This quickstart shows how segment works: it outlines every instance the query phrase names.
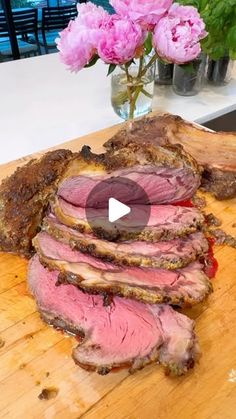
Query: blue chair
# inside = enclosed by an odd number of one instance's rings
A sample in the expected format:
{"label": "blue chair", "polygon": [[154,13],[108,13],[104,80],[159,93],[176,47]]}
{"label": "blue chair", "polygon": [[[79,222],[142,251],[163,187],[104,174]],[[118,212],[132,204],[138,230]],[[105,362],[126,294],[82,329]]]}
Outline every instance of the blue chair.
{"label": "blue chair", "polygon": [[97,5],[98,6],[102,6],[108,13],[113,14],[114,12],[114,10],[111,5],[110,5],[108,0],[91,0],[92,2],[93,3]]}

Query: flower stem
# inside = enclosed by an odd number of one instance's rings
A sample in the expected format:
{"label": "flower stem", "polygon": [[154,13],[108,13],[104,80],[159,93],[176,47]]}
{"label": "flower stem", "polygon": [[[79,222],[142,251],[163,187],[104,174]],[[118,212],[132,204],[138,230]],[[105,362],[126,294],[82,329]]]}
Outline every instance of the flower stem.
{"label": "flower stem", "polygon": [[148,92],[143,88],[142,87],[141,93],[142,93],[147,97],[151,99],[153,98],[153,94],[151,94]]}
{"label": "flower stem", "polygon": [[129,111],[129,120],[131,120],[134,118],[134,114],[136,106],[136,102],[140,93],[143,88],[142,77],[143,62],[144,58],[142,57],[141,57],[139,62],[139,66],[138,73],[136,77],[132,77],[129,73],[129,67],[130,66],[126,65],[126,72],[127,80],[128,84],[133,84],[132,88],[128,85],[127,84],[127,89],[129,100],[129,106],[130,104]]}
{"label": "flower stem", "polygon": [[141,73],[141,77],[143,77],[146,73],[149,68],[154,64],[158,57],[159,56],[155,53],[151,59],[148,63],[143,69]]}
{"label": "flower stem", "polygon": [[129,67],[127,63],[125,65],[125,71],[127,79],[127,93],[130,104],[132,100],[132,94],[130,84],[131,86],[131,81],[129,73]]}
{"label": "flower stem", "polygon": [[132,98],[132,100],[130,103],[129,120],[130,118],[131,120],[134,118],[134,114],[136,106],[136,102],[140,93],[142,90],[143,86],[142,85],[137,87],[136,88],[136,89]]}
{"label": "flower stem", "polygon": [[140,94],[141,93],[145,95],[150,98],[152,98],[152,94],[151,96],[144,88],[144,83],[142,79],[143,77],[146,73],[149,68],[154,64],[158,57],[156,53],[150,60],[147,65],[143,67],[144,63],[144,56],[140,57],[139,64],[138,72],[136,77],[131,75],[129,72],[130,67],[128,63],[124,65],[126,66],[121,69],[125,70],[127,81],[127,94],[129,102],[129,120],[133,120],[136,106],[136,103]]}
{"label": "flower stem", "polygon": [[142,74],[142,70],[144,57],[142,55],[140,58],[139,64],[139,68],[137,78],[139,79],[140,78]]}

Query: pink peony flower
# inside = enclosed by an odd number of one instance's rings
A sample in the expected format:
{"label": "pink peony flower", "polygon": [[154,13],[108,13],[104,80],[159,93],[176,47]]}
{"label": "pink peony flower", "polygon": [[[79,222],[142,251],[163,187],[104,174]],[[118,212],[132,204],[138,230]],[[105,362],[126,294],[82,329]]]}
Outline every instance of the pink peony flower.
{"label": "pink peony flower", "polygon": [[107,20],[110,16],[101,6],[96,6],[95,4],[91,2],[86,2],[88,3],[82,3],[77,5],[78,15],[77,20],[79,24],[88,28],[89,29],[99,29]]}
{"label": "pink peony flower", "polygon": [[205,30],[205,25],[198,12],[193,6],[182,6],[176,3],[171,6],[167,15],[160,20],[156,26],[153,38],[153,44],[159,56],[165,60],[171,62],[178,64],[183,64],[197,58],[201,51],[200,40],[204,38],[207,34]]}
{"label": "pink peony flower", "polygon": [[154,27],[160,19],[162,17],[163,17],[171,5],[174,0],[144,0],[146,1],[140,0],[110,0],[111,5],[115,8],[116,13],[123,17],[127,17],[133,21],[142,24],[142,26],[149,29]]}
{"label": "pink peony flower", "polygon": [[110,19],[110,15],[101,7],[97,7],[94,3],[89,2],[85,4],[79,4],[77,7],[79,15],[75,20],[70,22],[67,28],[60,32],[60,38],[56,39],[57,47],[60,52],[60,58],[63,63],[68,66],[70,70],[76,72],[80,70],[89,63],[92,58],[96,53],[98,44],[101,38],[102,28],[106,21]]}
{"label": "pink peony flower", "polygon": [[102,33],[101,38],[98,45],[98,54],[102,60],[106,63],[112,63],[117,65],[126,63],[135,57],[135,54],[138,49],[143,43],[145,39],[146,34],[139,25],[127,19],[121,19],[116,15],[112,15],[107,23],[103,27],[104,31]]}
{"label": "pink peony flower", "polygon": [[77,72],[82,69],[85,65],[89,63],[96,51],[94,47],[94,43],[89,38],[88,30],[84,27],[80,27],[75,20],[70,22],[67,28],[60,32],[60,38],[56,38],[57,47],[60,52],[60,58],[63,63],[68,66],[71,71]]}

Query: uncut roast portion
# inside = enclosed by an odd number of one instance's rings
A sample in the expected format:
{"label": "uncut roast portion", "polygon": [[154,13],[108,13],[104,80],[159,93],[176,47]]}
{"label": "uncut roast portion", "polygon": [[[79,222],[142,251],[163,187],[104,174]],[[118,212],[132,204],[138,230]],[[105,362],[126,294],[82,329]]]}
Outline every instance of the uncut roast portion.
{"label": "uncut roast portion", "polygon": [[163,146],[166,144],[178,145],[181,147],[194,158],[202,169],[202,175],[201,184],[204,189],[212,193],[217,199],[222,200],[236,197],[236,132],[214,132],[192,123],[183,120],[180,116],[169,114],[160,115],[142,118],[134,121],[131,129],[122,129],[118,133],[105,143],[106,150],[115,150],[130,143],[139,143],[143,145],[152,144],[157,144]]}
{"label": "uncut roast portion", "polygon": [[[30,289],[35,298],[41,316],[44,321],[78,337],[79,343],[73,352],[73,360],[82,367],[105,374],[116,368],[127,367],[133,371],[153,362],[161,363],[168,373],[182,375],[192,368],[200,353],[197,337],[194,332],[194,322],[171,306],[187,307],[203,302],[212,291],[210,266],[212,262],[212,250],[205,234],[206,226],[204,214],[192,204],[192,199],[200,185],[202,169],[193,158],[180,146],[169,142],[163,133],[162,140],[140,142],[140,129],[136,138],[135,127],[126,139],[123,132],[106,144],[107,151],[99,155],[92,153],[89,147],[85,146],[77,153],[61,150],[48,153],[40,159],[20,168],[10,177],[4,180],[0,188],[0,249],[23,254],[29,257],[36,252],[30,262],[28,280]],[[130,194],[123,180],[121,184],[124,203],[139,207],[135,218],[127,227],[122,218],[117,222],[115,232],[109,228],[103,208],[104,197],[112,193],[113,184],[119,183],[121,179],[126,179],[138,185]],[[92,228],[86,216],[86,203],[89,195],[102,180],[106,186],[103,192],[95,197],[91,216],[97,228]],[[147,205],[151,216],[143,229],[138,228]],[[148,202],[142,203],[139,186],[143,189],[148,197]],[[155,124],[150,124],[150,132],[154,135]],[[149,130],[145,121],[144,135]]]}

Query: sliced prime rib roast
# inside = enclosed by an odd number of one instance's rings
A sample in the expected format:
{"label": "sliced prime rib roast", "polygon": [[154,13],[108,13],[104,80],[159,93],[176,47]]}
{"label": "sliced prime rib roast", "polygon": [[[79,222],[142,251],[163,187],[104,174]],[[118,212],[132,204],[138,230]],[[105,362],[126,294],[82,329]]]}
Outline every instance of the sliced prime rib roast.
{"label": "sliced prime rib roast", "polygon": [[118,265],[133,266],[151,267],[169,269],[175,269],[183,267],[207,253],[208,249],[208,242],[203,233],[199,231],[188,236],[175,239],[169,241],[149,242],[137,241],[115,242],[99,239],[95,235],[83,233],[62,224],[51,214],[44,219],[42,229],[56,239],[68,245],[72,248],[91,255],[95,257],[100,258],[108,262],[112,262]]}
{"label": "sliced prime rib roast", "polygon": [[[111,196],[115,185],[116,191],[119,187],[123,192],[120,200],[127,204],[142,204],[143,198],[142,190],[144,190],[149,200],[149,204],[158,204],[175,203],[187,200],[193,196],[200,184],[200,174],[198,166],[192,158],[179,147],[174,145],[167,145],[163,146],[147,144],[144,148],[142,144],[136,143],[98,155],[93,154],[87,146],[83,147],[79,156],[70,163],[62,178],[58,188],[58,195],[67,201],[77,206],[86,207],[90,192],[99,184],[103,181],[103,187],[99,189],[99,194],[93,198],[93,202],[96,208],[104,208],[104,197]],[[134,186],[131,195],[130,188],[126,188],[123,178],[129,179],[139,186],[135,189]]]}
{"label": "sliced prime rib roast", "polygon": [[184,268],[176,270],[169,270],[157,268],[148,268],[120,266],[102,260],[76,250],[72,250],[69,246],[56,240],[46,233],[41,232],[34,238],[33,242],[41,263],[51,269],[55,269],[60,271],[59,282],[64,283],[71,283],[91,293],[102,293],[110,295],[118,295],[152,304],[164,302],[183,306],[196,304],[204,299],[212,290],[211,283],[203,271],[203,266],[198,262],[193,262]]}
{"label": "sliced prime rib roast", "polygon": [[138,228],[144,218],[144,213],[147,207],[139,205],[137,210],[135,219],[132,218],[132,212],[130,215],[129,223],[126,223],[125,217],[110,225],[107,221],[107,210],[104,209],[104,217],[103,214],[103,209],[95,209],[90,211],[90,223],[88,223],[85,209],[71,204],[61,198],[56,198],[52,203],[52,211],[60,222],[68,226],[76,229],[83,233],[89,233],[96,232],[97,236],[103,239],[117,241],[136,239],[143,241],[171,240],[171,239],[195,232],[204,224],[205,220],[201,212],[196,208],[190,208],[181,206],[167,205],[152,205],[150,209],[150,215],[148,223],[142,230]]}
{"label": "sliced prime rib roast", "polygon": [[[185,200],[194,193],[198,186],[200,181],[199,169],[193,159],[183,150],[181,146],[196,159],[198,163],[204,167],[202,185],[208,190],[212,191],[219,200],[236,196],[236,133],[211,133],[186,122],[179,117],[171,115],[157,116],[134,121],[132,130],[122,130],[105,144],[108,152],[98,156],[93,155],[86,146],[81,154],[74,154],[67,150],[57,150],[46,154],[40,160],[34,160],[18,169],[9,177],[4,179],[0,187],[0,250],[20,253],[30,257],[32,250],[31,241],[40,226],[49,199],[56,191],[58,184],[66,170],[66,174],[60,184],[60,191],[63,196],[69,197],[72,190],[77,188],[78,179],[81,190],[86,192],[96,183],[95,179],[100,180],[114,172],[120,175],[128,175],[138,182],[144,179],[151,195],[156,191],[158,196],[152,196],[162,202],[173,202]],[[78,163],[81,159],[87,168],[82,176]],[[93,175],[94,180],[87,184],[87,174]],[[79,189],[72,197],[76,202]],[[72,159],[76,162],[70,164],[67,171],[66,168]],[[79,194],[79,198],[83,195],[83,202],[87,195]],[[143,168],[137,170],[135,164]],[[77,177],[79,171],[81,176]]]}
{"label": "sliced prime rib roast", "polygon": [[212,132],[183,120],[181,117],[169,114],[143,118],[135,121],[132,126],[132,129],[122,129],[112,138],[105,143],[106,149],[114,151],[131,143],[139,143],[143,146],[149,144],[154,144],[162,146],[166,144],[180,144],[184,149],[188,153],[204,168],[202,179],[202,186],[214,194],[217,199],[224,199],[236,197],[236,133],[218,132]]}
{"label": "sliced prime rib roast", "polygon": [[29,256],[32,251],[31,241],[39,228],[50,197],[55,193],[60,182],[59,193],[67,199],[71,197],[73,202],[85,205],[88,194],[96,183],[108,177],[121,175],[132,179],[143,186],[147,191],[152,202],[156,201],[161,203],[183,201],[192,196],[200,184],[200,175],[198,166],[194,160],[178,146],[166,145],[162,146],[156,145],[151,145],[144,148],[136,144],[118,150],[112,150],[100,155],[91,154],[89,147],[84,146],[80,153],[73,153],[68,150],[57,150],[46,154],[40,160],[34,160],[18,169],[9,177],[3,181],[0,187],[0,250],[16,252]]}
{"label": "sliced prime rib roast", "polygon": [[73,357],[76,363],[85,369],[94,370],[101,374],[106,374],[115,367],[128,367],[133,371],[141,368],[151,362],[159,362],[170,372],[176,375],[181,375],[194,365],[195,360],[199,357],[199,348],[197,339],[194,332],[194,322],[184,315],[177,312],[167,305],[147,305],[132,300],[115,297],[111,305],[104,307],[102,297],[98,295],[94,296],[83,293],[73,285],[66,285],[56,286],[58,279],[58,271],[50,272],[41,265],[37,256],[34,256],[30,263],[28,280],[30,289],[35,298],[42,317],[48,323],[69,332],[80,336],[81,342],[73,351]]}

